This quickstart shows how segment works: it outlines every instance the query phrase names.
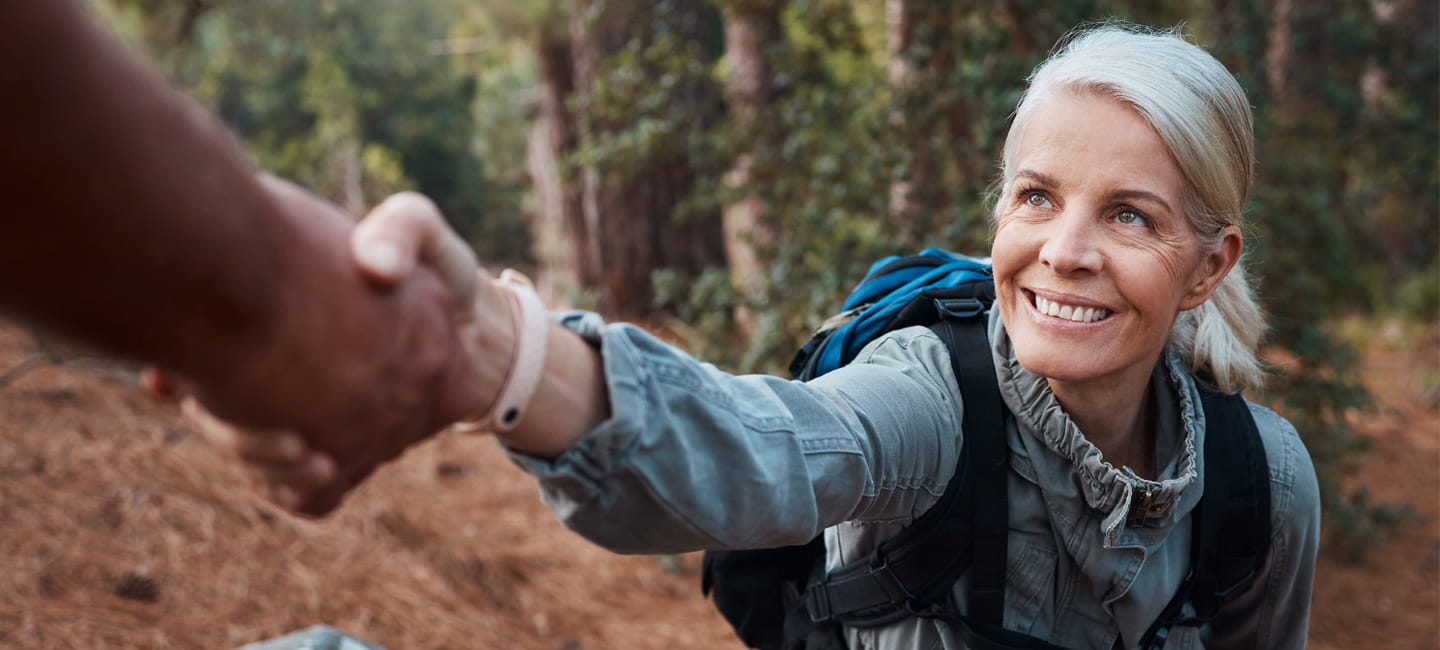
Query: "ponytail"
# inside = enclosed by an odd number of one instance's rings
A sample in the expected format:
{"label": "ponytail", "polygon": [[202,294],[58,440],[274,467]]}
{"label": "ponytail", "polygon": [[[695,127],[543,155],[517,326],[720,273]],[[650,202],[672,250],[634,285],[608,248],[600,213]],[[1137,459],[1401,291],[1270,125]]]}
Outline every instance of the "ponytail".
{"label": "ponytail", "polygon": [[1237,263],[1206,302],[1194,309],[1181,313],[1172,331],[1172,342],[1189,362],[1192,373],[1213,382],[1211,388],[1227,394],[1258,388],[1263,385],[1264,371],[1257,354],[1260,341],[1265,329],[1265,315],[1258,303],[1241,264]]}

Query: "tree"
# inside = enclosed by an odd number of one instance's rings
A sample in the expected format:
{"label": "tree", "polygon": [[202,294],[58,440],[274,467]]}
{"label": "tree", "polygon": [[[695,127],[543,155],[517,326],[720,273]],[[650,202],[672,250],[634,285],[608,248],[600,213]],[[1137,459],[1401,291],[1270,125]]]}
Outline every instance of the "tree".
{"label": "tree", "polygon": [[261,167],[294,179],[356,213],[398,189],[416,189],[432,196],[455,226],[491,260],[520,262],[527,258],[527,234],[517,218],[520,192],[501,183],[474,152],[476,73],[457,58],[434,48],[447,40],[456,15],[463,15],[459,0],[384,1],[336,0],[159,3],[148,0],[103,0],[124,27],[161,56],[174,77],[214,108],[241,137]]}
{"label": "tree", "polygon": [[541,110],[531,148],[532,176],[537,195],[542,197],[542,221],[548,230],[537,239],[543,243],[555,240],[549,259],[560,268],[550,270],[587,286],[597,286],[602,282],[597,238],[592,235],[582,202],[581,182],[574,173],[563,173],[562,164],[576,156],[580,145],[579,123],[569,103],[576,93],[575,64],[569,31],[569,17],[552,5],[538,21],[535,51],[541,78]]}
{"label": "tree", "polygon": [[[772,2],[734,1],[721,3],[725,21],[725,46],[727,69],[725,73],[724,94],[733,128],[740,133],[753,133],[761,116],[773,105],[778,91],[770,58],[775,50],[784,45],[779,5]],[[735,194],[726,202],[722,216],[727,260],[731,284],[740,296],[733,315],[743,337],[754,332],[754,316],[747,305],[762,295],[765,278],[762,258],[775,243],[776,234],[772,225],[765,217],[765,202],[751,189],[753,154],[738,140],[740,147],[732,154],[733,162],[723,182]]]}
{"label": "tree", "polygon": [[671,1],[653,8],[583,0],[573,8],[571,34],[582,147],[578,157],[587,232],[603,273],[599,307],[620,318],[640,318],[652,312],[655,294],[650,275],[658,269],[670,269],[691,276],[710,268],[725,268],[720,214],[714,207],[685,204],[698,175],[714,173],[699,156],[691,155],[691,143],[718,119],[721,109],[718,90],[707,69],[719,55],[719,16],[700,0]]}

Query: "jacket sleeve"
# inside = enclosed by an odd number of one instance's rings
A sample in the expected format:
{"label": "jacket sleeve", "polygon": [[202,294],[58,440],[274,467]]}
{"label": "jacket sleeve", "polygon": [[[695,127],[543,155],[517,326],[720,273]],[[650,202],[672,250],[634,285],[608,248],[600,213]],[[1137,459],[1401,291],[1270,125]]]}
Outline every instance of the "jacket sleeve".
{"label": "jacket sleeve", "polygon": [[1271,547],[1254,587],[1223,608],[1209,627],[1205,647],[1220,649],[1304,649],[1306,643],[1320,530],[1320,501],[1318,483],[1310,456],[1292,425],[1270,410],[1251,404],[1251,410],[1264,441],[1271,474],[1272,519]]}
{"label": "jacket sleeve", "polygon": [[698,361],[636,328],[624,324],[599,326],[593,318],[589,327],[566,323],[601,347],[612,416],[553,460],[512,453],[512,459],[539,479],[543,500],[567,526],[593,542],[621,553],[670,553],[699,549],[759,547],[804,543],[829,526],[846,520],[889,520],[912,517],[932,504],[948,481],[956,459],[961,409],[945,346],[924,327],[896,332],[871,344],[853,364],[806,384],[762,375],[735,376]]}

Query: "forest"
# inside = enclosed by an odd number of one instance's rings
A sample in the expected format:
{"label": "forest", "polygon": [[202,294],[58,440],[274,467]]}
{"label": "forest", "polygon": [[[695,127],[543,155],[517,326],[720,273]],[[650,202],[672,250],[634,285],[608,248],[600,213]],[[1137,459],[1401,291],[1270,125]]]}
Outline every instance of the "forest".
{"label": "forest", "polygon": [[[223,118],[259,166],[303,184],[357,215],[391,192],[412,188],[432,197],[489,267],[518,266],[534,273],[552,303],[590,308],[664,332],[702,358],[734,371],[782,373],[792,354],[877,258],[936,246],[983,255],[989,246],[989,199],[1003,137],[1028,73],[1065,34],[1079,25],[1114,20],[1179,30],[1220,58],[1247,90],[1257,118],[1258,178],[1248,211],[1247,255],[1271,321],[1266,352],[1275,369],[1262,400],[1282,410],[1302,431],[1320,472],[1335,550],[1358,555],[1408,518],[1405,506],[1377,501],[1344,476],[1365,443],[1352,429],[1374,401],[1353,373],[1357,348],[1376,319],[1397,320],[1431,337],[1440,315],[1440,197],[1437,6],[1420,0],[1196,0],[1159,4],[1133,1],[755,0],[666,0],[650,3],[591,0],[94,0],[96,8],[121,35],[158,62],[176,83]],[[1429,399],[1440,405],[1439,370],[1427,379]]]}

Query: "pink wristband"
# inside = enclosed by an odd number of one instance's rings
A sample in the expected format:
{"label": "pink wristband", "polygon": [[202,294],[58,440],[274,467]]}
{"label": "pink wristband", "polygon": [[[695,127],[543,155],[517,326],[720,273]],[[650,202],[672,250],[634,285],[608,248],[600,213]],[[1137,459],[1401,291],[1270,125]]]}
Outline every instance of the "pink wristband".
{"label": "pink wristband", "polygon": [[511,314],[514,336],[511,364],[505,379],[489,412],[466,427],[494,433],[504,433],[510,431],[522,420],[533,397],[543,371],[546,354],[549,322],[543,305],[526,277],[514,269],[506,269],[501,274],[497,283],[512,300]]}

